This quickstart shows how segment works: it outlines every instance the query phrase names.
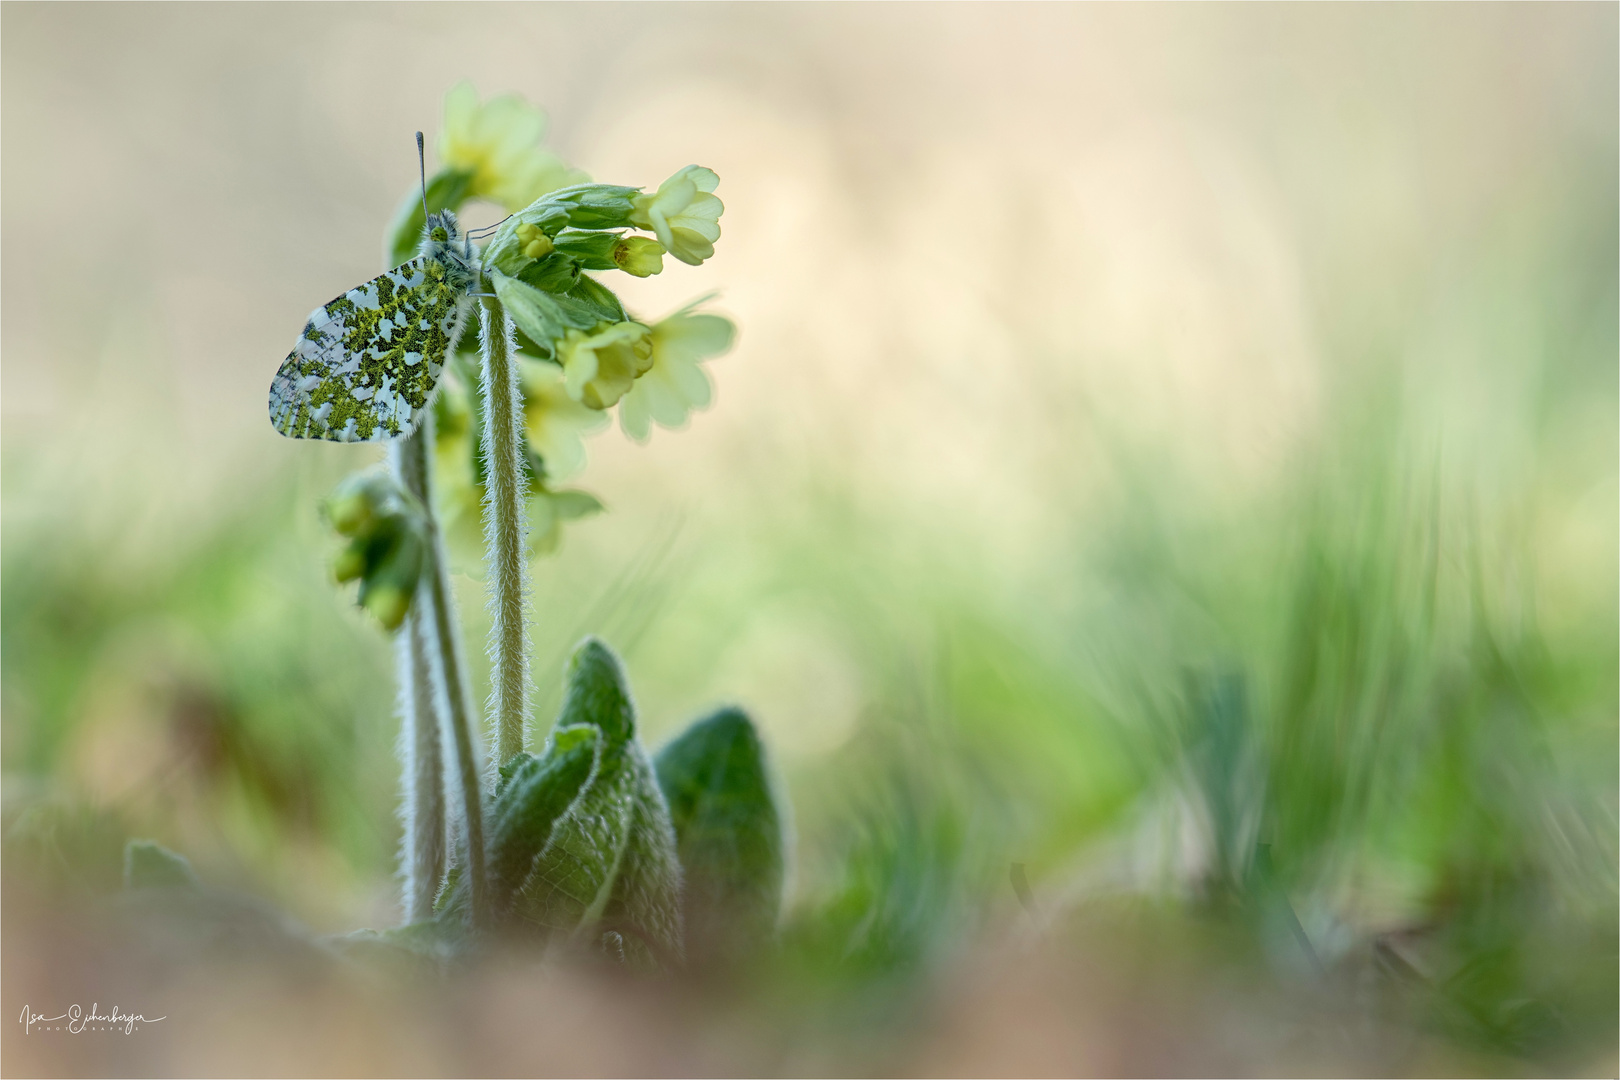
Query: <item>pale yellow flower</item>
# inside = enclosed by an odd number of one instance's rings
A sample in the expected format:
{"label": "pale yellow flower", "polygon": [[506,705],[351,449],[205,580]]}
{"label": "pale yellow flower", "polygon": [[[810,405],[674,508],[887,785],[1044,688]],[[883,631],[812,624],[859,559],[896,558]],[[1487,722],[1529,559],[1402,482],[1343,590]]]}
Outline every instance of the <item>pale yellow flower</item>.
{"label": "pale yellow flower", "polygon": [[618,240],[612,248],[611,257],[619,269],[634,276],[643,278],[661,273],[663,268],[662,257],[667,251],[659,241],[644,237],[631,235]]}
{"label": "pale yellow flower", "polygon": [[634,200],[630,221],[639,227],[652,230],[670,254],[689,265],[698,265],[714,254],[714,242],[722,235],[718,221],[724,208],[720,199],[712,194],[720,181],[716,173],[700,166],[690,164],[662,183],[655,193],[639,195]]}
{"label": "pale yellow flower", "polygon": [[610,421],[604,412],[576,401],[567,391],[563,371],[553,364],[539,361],[526,361],[520,364],[527,435],[530,447],[543,459],[548,481],[561,481],[576,475],[584,468],[586,457],[584,438],[606,427]]}
{"label": "pale yellow flower", "polygon": [[[573,401],[562,387],[562,373],[551,363],[524,360],[519,368],[525,400],[525,434],[530,447],[544,463],[531,479],[528,501],[530,520],[528,540],[531,555],[548,554],[559,545],[562,524],[600,510],[600,503],[585,492],[555,490],[549,485],[578,473],[585,463],[584,437],[603,429],[610,421],[604,413]],[[486,492],[477,479],[478,467],[468,404],[458,367],[455,380],[448,380],[435,401],[436,439],[435,495],[441,527],[447,538],[451,565],[457,570],[479,579],[485,574],[482,508]]]}
{"label": "pale yellow flower", "polygon": [[602,410],[609,408],[629,391],[639,375],[647,371],[653,362],[649,327],[634,322],[602,323],[590,332],[570,329],[556,347],[556,355],[563,369],[565,387],[569,397],[593,409]]}
{"label": "pale yellow flower", "polygon": [[481,104],[472,82],[462,81],[450,90],[445,99],[445,118],[436,149],[442,165],[472,174],[468,197],[487,198],[514,213],[550,191],[588,181],[585,173],[565,165],[559,157],[539,145],[546,128],[545,114],[514,95],[501,95]]}
{"label": "pale yellow flower", "polygon": [[712,395],[708,376],[698,364],[729,349],[735,336],[733,323],[718,315],[693,313],[694,303],[652,326],[650,336],[652,346],[650,367],[621,399],[619,413],[622,430],[637,442],[648,439],[652,421],[668,429],[682,426],[692,410],[706,408]]}

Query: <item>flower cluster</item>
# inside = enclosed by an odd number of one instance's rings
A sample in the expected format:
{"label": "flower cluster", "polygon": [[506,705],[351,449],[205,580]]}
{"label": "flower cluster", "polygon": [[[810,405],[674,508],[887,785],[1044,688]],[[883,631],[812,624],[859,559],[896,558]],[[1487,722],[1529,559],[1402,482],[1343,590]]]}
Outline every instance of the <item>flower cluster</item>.
{"label": "flower cluster", "polygon": [[[573,400],[595,411],[619,407],[621,428],[634,439],[645,442],[654,423],[671,429],[683,425],[692,411],[708,405],[712,390],[700,363],[729,349],[734,332],[731,323],[718,315],[695,313],[694,304],[655,324],[631,318],[608,289],[581,272],[619,269],[639,278],[662,272],[665,253],[694,266],[713,256],[723,204],[715,194],[719,176],[695,164],[679,170],[653,193],[601,184],[578,185],[551,193],[517,213],[495,233],[485,251],[485,265],[497,295],[534,352],[562,367],[564,388]],[[651,230],[657,238],[634,234],[634,229]]]}
{"label": "flower cluster", "polygon": [[[442,170],[426,184],[429,209],[457,209],[469,199],[490,199],[512,212],[480,252],[486,282],[518,332],[529,486],[530,548],[535,554],[556,548],[562,524],[602,509],[594,496],[553,486],[578,475],[585,463],[584,438],[608,427],[614,407],[625,434],[645,443],[654,424],[677,429],[712,399],[710,382],[701,364],[731,347],[734,330],[728,319],[687,307],[658,322],[636,319],[596,275],[618,271],[640,279],[663,272],[666,254],[687,265],[699,265],[714,254],[723,208],[714,171],[695,165],[682,168],[652,191],[592,182],[539,144],[546,125],[543,113],[510,95],[481,102],[471,83],[461,82],[449,92],[437,148]],[[483,422],[474,354],[453,357],[436,409],[437,498],[445,530],[458,550],[477,551],[485,484],[479,442]],[[402,262],[421,234],[421,198],[402,201],[390,248]],[[462,348],[476,347],[469,333]]]}
{"label": "flower cluster", "polygon": [[383,470],[374,469],[348,477],[325,503],[323,510],[335,530],[350,541],[333,562],[334,577],[341,583],[360,580],[358,604],[373,614],[383,626],[392,631],[402,623],[422,574],[427,547],[427,526],[422,507]]}

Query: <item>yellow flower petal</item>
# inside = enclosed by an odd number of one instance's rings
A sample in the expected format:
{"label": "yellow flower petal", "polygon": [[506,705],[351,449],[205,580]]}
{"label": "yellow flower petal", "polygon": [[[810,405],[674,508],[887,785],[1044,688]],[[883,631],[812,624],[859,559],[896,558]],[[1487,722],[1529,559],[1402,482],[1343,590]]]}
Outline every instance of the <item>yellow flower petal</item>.
{"label": "yellow flower petal", "polygon": [[445,98],[445,119],[436,148],[443,165],[472,174],[470,196],[492,199],[514,212],[549,191],[585,180],[584,173],[568,168],[558,157],[538,145],[546,130],[545,114],[513,95],[498,96],[480,105],[475,88],[465,80],[452,88]]}
{"label": "yellow flower petal", "polygon": [[605,427],[609,421],[606,415],[573,399],[568,392],[562,370],[553,364],[540,361],[526,361],[521,365],[525,407],[526,432],[530,445],[544,460],[548,480],[561,481],[578,474],[587,462],[583,438]]}
{"label": "yellow flower petal", "polygon": [[625,433],[638,441],[646,441],[652,421],[667,429],[683,426],[692,410],[706,408],[712,399],[712,384],[699,363],[730,348],[735,331],[730,321],[713,314],[695,314],[688,307],[653,325],[651,332],[652,355],[649,369],[620,401],[620,424]]}

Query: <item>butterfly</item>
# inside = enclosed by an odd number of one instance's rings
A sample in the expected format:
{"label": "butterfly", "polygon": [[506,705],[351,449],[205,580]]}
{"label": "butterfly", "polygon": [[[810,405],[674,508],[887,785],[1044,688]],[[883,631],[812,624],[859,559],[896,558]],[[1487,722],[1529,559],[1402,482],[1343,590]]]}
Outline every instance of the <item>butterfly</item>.
{"label": "butterfly", "polygon": [[284,436],[347,442],[379,442],[405,437],[415,430],[432,397],[447,358],[455,348],[474,302],[473,295],[480,273],[477,248],[459,233],[455,213],[447,209],[427,216],[424,236],[417,257],[343,294],[312,313],[297,342],[273,378],[268,396],[271,425]]}

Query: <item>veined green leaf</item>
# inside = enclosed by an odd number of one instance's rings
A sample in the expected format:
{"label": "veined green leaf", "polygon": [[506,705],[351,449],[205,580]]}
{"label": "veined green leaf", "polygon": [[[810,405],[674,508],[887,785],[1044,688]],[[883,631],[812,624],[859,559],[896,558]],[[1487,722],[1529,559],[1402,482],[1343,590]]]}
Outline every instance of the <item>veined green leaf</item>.
{"label": "veined green leaf", "polygon": [[635,738],[635,709],[620,661],[608,646],[595,637],[588,637],[577,648],[569,663],[565,696],[557,726],[561,728],[583,723],[597,726],[606,737],[610,746],[616,747]]}
{"label": "veined green leaf", "polygon": [[669,807],[685,877],[684,902],[688,945],[694,958],[737,956],[767,940],[774,931],[782,899],[785,872],[783,819],[769,779],[763,746],[751,719],[738,708],[726,708],[698,721],[662,749],[657,758],[657,778]]}
{"label": "veined green leaf", "polygon": [[[606,645],[592,637],[579,647],[569,665],[565,698],[557,730],[564,733],[586,725],[600,733],[602,741],[595,768],[581,794],[556,821],[547,844],[523,885],[516,909],[523,919],[548,929],[585,935],[614,930],[623,939],[626,958],[641,966],[655,966],[681,957],[680,873],[669,816],[651,764],[635,736],[634,707],[619,660]],[[510,783],[515,785],[524,772],[521,766]]]}
{"label": "veined green leaf", "polygon": [[445,925],[437,920],[428,920],[386,930],[362,929],[325,938],[322,943],[350,960],[381,971],[409,975],[440,974],[454,957],[460,934],[447,934]]}
{"label": "veined green leaf", "polygon": [[625,768],[624,754],[606,748],[584,792],[554,825],[548,845],[535,861],[517,899],[514,911],[520,918],[540,928],[567,935],[596,920],[607,906],[626,846],[630,828],[632,772]]}
{"label": "veined green leaf", "polygon": [[489,871],[498,910],[512,903],[550,839],[556,822],[580,795],[598,764],[602,738],[597,728],[581,725],[555,731],[543,756],[521,754],[502,769],[503,781],[491,812],[491,843]]}
{"label": "veined green leaf", "polygon": [[684,935],[681,903],[682,869],[676,853],[676,839],[664,798],[658,786],[654,770],[638,740],[625,745],[631,807],[627,823],[628,835],[621,868],[601,920],[601,928],[621,934],[625,959],[634,966],[651,969],[684,960]]}

